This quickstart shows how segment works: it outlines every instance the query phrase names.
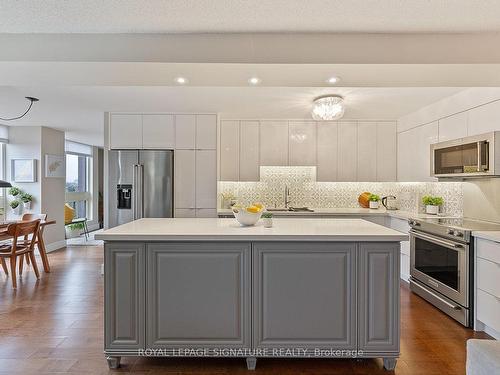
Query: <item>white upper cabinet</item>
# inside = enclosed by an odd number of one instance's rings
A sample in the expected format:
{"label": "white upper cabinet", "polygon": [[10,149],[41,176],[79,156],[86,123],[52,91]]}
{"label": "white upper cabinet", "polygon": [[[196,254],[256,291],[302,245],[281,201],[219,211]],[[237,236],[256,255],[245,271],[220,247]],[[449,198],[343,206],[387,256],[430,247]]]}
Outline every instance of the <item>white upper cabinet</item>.
{"label": "white upper cabinet", "polygon": [[260,181],[260,160],[259,156],[260,150],[259,133],[260,135],[259,125],[259,121],[240,121],[240,136],[239,143],[240,147],[239,158],[239,181]]}
{"label": "white upper cabinet", "polygon": [[147,149],[175,149],[175,130],[174,117],[173,115],[153,114],[143,115],[142,120],[143,143],[142,148]]}
{"label": "white upper cabinet", "polygon": [[175,115],[175,121],[176,143],[175,145],[176,149],[196,149],[196,115]]}
{"label": "white upper cabinet", "polygon": [[313,121],[291,121],[289,124],[289,165],[294,166],[316,166],[316,149],[317,151],[316,142],[316,123]]}
{"label": "white upper cabinet", "polygon": [[240,177],[240,159],[239,155],[240,151],[240,121],[236,120],[225,120],[220,122],[220,145],[219,149],[220,155],[220,181],[238,181]]}
{"label": "white upper cabinet", "polygon": [[419,182],[436,181],[431,175],[430,156],[430,144],[438,142],[438,121],[432,123],[416,127],[398,134],[398,181],[415,181]]}
{"label": "white upper cabinet", "polygon": [[397,181],[397,122],[377,122],[377,129],[376,139],[377,149],[376,158],[377,166],[377,181]]}
{"label": "white upper cabinet", "polygon": [[138,114],[112,114],[110,119],[109,140],[110,149],[141,149],[143,146],[142,119],[142,115]]}
{"label": "white upper cabinet", "polygon": [[217,145],[217,119],[216,115],[206,114],[208,115],[196,115],[196,149],[215,150]]}
{"label": "white upper cabinet", "polygon": [[288,166],[288,121],[262,121],[260,124],[260,164],[264,166]]}
{"label": "white upper cabinet", "polygon": [[358,122],[357,129],[357,181],[377,181],[377,176],[377,122]]}
{"label": "white upper cabinet", "polygon": [[338,141],[338,124],[335,122],[330,122],[322,121],[317,123],[317,181],[337,181]]}
{"label": "white upper cabinet", "polygon": [[175,209],[192,209],[196,208],[196,151],[192,150],[176,150],[174,159],[175,161],[175,167],[174,171],[175,175],[174,185],[175,201]]}
{"label": "white upper cabinet", "polygon": [[469,118],[468,119],[468,135],[476,135],[493,131],[497,131],[500,130],[500,101],[497,101],[481,106],[472,109],[468,111]]}
{"label": "white upper cabinet", "polygon": [[196,208],[217,208],[217,176],[216,171],[217,159],[215,150],[196,150]]}
{"label": "white upper cabinet", "polygon": [[457,139],[458,138],[467,137],[468,112],[463,112],[439,120],[438,124],[439,124],[438,132],[439,138],[439,142]]}
{"label": "white upper cabinet", "polygon": [[338,134],[339,138],[338,149],[338,181],[358,181],[357,178],[357,122],[338,122]]}

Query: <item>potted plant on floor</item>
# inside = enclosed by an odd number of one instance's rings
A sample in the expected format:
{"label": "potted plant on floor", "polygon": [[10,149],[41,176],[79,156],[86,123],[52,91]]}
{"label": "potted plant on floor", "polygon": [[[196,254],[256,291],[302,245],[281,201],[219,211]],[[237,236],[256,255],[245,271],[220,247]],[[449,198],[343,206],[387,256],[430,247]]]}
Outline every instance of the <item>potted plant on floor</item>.
{"label": "potted plant on floor", "polygon": [[379,208],[380,196],[375,194],[371,194],[369,197],[369,208],[372,209],[377,209]]}
{"label": "potted plant on floor", "polygon": [[271,228],[273,225],[273,215],[271,212],[267,212],[262,213],[261,219],[262,217],[263,223],[265,228]]}
{"label": "potted plant on floor", "polygon": [[23,208],[25,211],[29,211],[31,208],[31,203],[33,199],[33,197],[31,194],[23,192],[23,193],[20,194],[20,200],[21,200],[23,204]]}
{"label": "potted plant on floor", "polygon": [[11,208],[12,213],[15,215],[20,215],[20,211],[21,205],[19,200],[14,200],[9,203],[9,204]]}
{"label": "potted plant on floor", "polygon": [[66,239],[79,237],[81,233],[85,228],[84,226],[84,222],[76,222],[78,223],[69,224],[65,226],[66,234]]}
{"label": "potted plant on floor", "polygon": [[426,195],[427,196],[423,196],[422,201],[425,206],[426,213],[429,214],[433,215],[437,215],[439,211],[439,208],[444,202],[442,197]]}

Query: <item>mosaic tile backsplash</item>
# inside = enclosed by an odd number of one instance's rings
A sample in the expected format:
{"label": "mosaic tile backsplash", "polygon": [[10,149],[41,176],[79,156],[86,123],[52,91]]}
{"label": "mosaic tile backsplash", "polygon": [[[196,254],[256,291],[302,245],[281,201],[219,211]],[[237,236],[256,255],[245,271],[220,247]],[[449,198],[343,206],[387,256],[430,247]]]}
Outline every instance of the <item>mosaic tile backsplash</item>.
{"label": "mosaic tile backsplash", "polygon": [[[315,208],[354,208],[359,207],[357,200],[359,194],[366,191],[383,196],[392,195],[397,196],[400,210],[417,213],[424,212],[424,207],[421,201],[422,196],[427,195],[442,196],[445,204],[441,207],[441,212],[451,216],[463,216],[463,188],[461,182],[321,182],[316,182],[316,167],[261,167],[261,182],[236,182],[220,181],[218,187],[220,193],[233,195],[240,204],[250,204],[256,202],[261,202],[268,207],[283,207],[285,185],[290,189],[291,206]],[[222,207],[222,202],[220,198],[218,207]]]}

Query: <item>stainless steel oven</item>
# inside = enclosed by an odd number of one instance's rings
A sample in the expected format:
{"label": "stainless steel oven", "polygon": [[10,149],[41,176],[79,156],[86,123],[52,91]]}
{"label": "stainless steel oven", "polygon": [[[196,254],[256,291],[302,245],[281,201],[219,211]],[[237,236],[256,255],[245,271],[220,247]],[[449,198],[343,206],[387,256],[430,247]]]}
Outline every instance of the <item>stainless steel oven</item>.
{"label": "stainless steel oven", "polygon": [[453,302],[447,301],[455,311],[461,307],[469,308],[469,255],[470,245],[466,243],[441,238],[427,233],[419,232],[412,230],[410,232],[411,250],[411,266],[410,273],[412,277],[421,283],[431,288]]}

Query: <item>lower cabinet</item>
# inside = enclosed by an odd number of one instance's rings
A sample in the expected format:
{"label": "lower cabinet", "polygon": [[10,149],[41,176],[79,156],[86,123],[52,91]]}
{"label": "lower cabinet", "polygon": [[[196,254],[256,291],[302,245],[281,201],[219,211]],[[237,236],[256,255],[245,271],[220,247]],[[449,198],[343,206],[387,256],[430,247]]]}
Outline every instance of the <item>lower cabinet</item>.
{"label": "lower cabinet", "polygon": [[250,243],[173,243],[147,244],[147,251],[147,348],[171,348],[194,347],[198,348],[237,347],[250,347]]}
{"label": "lower cabinet", "polygon": [[399,353],[399,278],[400,270],[399,247],[399,243],[359,243],[358,262],[358,303],[359,320],[358,335],[360,340],[359,349],[367,353],[374,352]]}
{"label": "lower cabinet", "polygon": [[105,256],[104,260],[105,270],[104,276],[105,282],[105,344],[106,350],[131,350],[144,348],[145,344],[145,297],[146,293],[145,284],[145,245],[140,243],[118,243],[105,244]]}
{"label": "lower cabinet", "polygon": [[257,348],[287,347],[343,349],[356,349],[355,268],[356,243],[310,243],[306,244],[281,242],[279,243],[255,243],[253,265],[253,338],[253,345]]}

